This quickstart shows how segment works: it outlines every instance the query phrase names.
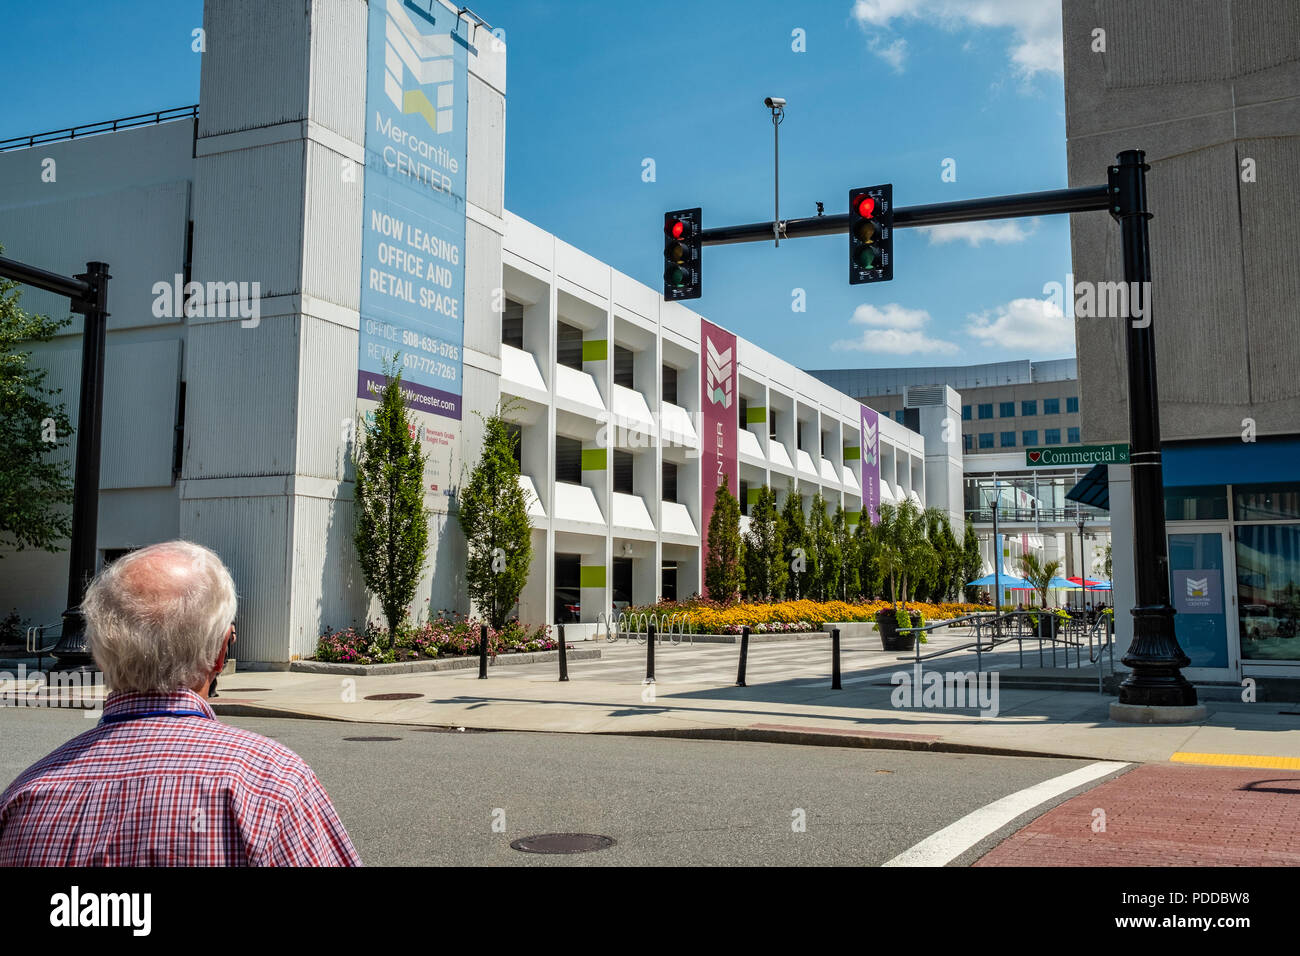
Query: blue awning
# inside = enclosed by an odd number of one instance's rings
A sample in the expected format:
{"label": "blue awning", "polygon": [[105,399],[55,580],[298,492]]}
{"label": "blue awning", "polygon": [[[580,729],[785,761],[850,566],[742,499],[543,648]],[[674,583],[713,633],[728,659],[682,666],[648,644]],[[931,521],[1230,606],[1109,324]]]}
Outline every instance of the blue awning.
{"label": "blue awning", "polygon": [[[1251,443],[1232,439],[1168,444],[1162,446],[1163,487],[1218,486],[1232,484],[1271,484],[1300,481],[1300,438],[1262,438]],[[1104,510],[1109,510],[1108,466],[1100,463],[1088,471],[1064,497]]]}
{"label": "blue awning", "polygon": [[1256,484],[1300,481],[1300,439],[1289,438],[1261,438],[1251,443],[1235,439],[1162,445],[1163,480],[1165,487],[1212,486],[1231,484]]}

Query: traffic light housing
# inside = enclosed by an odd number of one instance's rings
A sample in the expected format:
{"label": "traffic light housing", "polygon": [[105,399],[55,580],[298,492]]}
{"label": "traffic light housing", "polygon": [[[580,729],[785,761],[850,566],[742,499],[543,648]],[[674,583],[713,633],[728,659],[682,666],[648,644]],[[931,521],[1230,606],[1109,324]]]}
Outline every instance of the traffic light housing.
{"label": "traffic light housing", "polygon": [[857,284],[893,280],[892,240],[893,218],[892,183],[877,186],[856,188],[849,192],[849,284]]}
{"label": "traffic light housing", "polygon": [[701,298],[701,207],[666,213],[664,219],[664,298],[671,301]]}

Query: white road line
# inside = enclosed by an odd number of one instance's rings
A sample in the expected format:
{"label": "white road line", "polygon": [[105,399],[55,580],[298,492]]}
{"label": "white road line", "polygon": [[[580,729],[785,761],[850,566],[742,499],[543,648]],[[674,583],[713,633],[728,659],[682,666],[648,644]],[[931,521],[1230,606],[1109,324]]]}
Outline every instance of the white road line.
{"label": "white road line", "polygon": [[1128,763],[1104,761],[1097,762],[1022,790],[1000,799],[965,816],[928,837],[884,864],[888,867],[944,866],[1017,817],[1066,792],[1123,768]]}

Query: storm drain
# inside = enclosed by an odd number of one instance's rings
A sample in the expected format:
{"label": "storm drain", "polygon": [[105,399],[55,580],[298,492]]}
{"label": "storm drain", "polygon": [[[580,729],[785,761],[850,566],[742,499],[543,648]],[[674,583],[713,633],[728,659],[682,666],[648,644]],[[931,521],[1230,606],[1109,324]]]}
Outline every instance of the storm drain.
{"label": "storm drain", "polygon": [[382,736],[356,736],[342,738],[346,741],[357,742],[380,742],[397,741],[401,739],[400,737]]}
{"label": "storm drain", "polygon": [[570,833],[566,834],[546,834],[527,837],[513,841],[510,847],[523,852],[545,854],[572,854],[602,850],[615,845],[615,839],[602,835]]}
{"label": "storm drain", "polygon": [[368,695],[364,699],[370,701],[389,701],[415,699],[421,698],[424,695],[416,693],[387,693],[383,694]]}
{"label": "storm drain", "polygon": [[270,692],[271,688],[258,688],[254,687],[248,688],[240,687],[242,688],[231,688],[225,689],[225,693],[237,693],[260,692]]}

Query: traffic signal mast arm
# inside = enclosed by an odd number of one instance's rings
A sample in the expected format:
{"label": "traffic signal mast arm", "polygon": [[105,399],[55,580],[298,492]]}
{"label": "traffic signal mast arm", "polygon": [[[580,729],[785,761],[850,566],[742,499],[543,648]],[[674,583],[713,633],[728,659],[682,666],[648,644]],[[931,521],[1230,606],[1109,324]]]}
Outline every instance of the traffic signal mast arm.
{"label": "traffic signal mast arm", "polygon": [[[972,221],[1106,210],[1111,209],[1111,191],[1107,184],[1031,193],[894,208],[892,224],[894,228],[929,226]],[[844,235],[850,226],[850,215],[846,213],[786,220],[781,223],[780,236],[786,238],[827,235]],[[769,221],[749,224],[702,229],[700,239],[704,246],[759,241],[771,241],[775,225]]]}

